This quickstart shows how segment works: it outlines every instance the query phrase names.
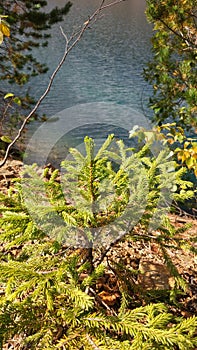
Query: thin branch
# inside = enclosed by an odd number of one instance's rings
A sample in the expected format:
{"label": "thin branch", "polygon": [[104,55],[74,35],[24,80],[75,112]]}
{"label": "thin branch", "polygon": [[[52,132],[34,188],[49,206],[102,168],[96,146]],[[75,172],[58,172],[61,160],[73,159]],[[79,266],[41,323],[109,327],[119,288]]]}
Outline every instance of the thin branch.
{"label": "thin branch", "polygon": [[117,315],[117,313],[106,304],[94,290],[93,288],[89,288],[89,290],[102,305],[109,311],[110,311],[110,313],[115,315],[116,317]]}
{"label": "thin branch", "polygon": [[86,337],[89,343],[93,348],[95,350],[100,350],[100,349],[93,341],[87,333],[86,336]]}
{"label": "thin branch", "polygon": [[[61,68],[65,61],[70,51],[76,46],[83,36],[90,24],[91,23],[96,21],[102,11],[107,8],[115,5],[124,1],[126,0],[117,0],[106,5],[104,5],[105,1],[106,0],[102,0],[100,5],[95,11],[83,24],[77,35],[77,38],[76,33],[74,34],[68,39],[67,35],[64,33],[62,28],[60,26],[62,34],[64,37],[66,42],[65,47],[64,53],[59,63],[52,74],[49,81],[48,85],[43,94],[39,99],[34,107],[24,120],[16,136],[13,140],[8,146],[5,155],[3,159],[0,163],[0,167],[2,167],[6,162],[8,158],[10,150],[13,146],[18,140],[21,136],[21,135],[24,130],[26,125],[30,119],[37,110],[41,103],[43,101],[50,91],[55,78],[55,77]],[[72,40],[76,37],[76,39],[74,41]]]}
{"label": "thin branch", "polygon": [[99,259],[96,259],[93,263],[95,264],[96,262],[98,267],[103,261],[109,251],[122,239],[125,235],[121,236],[123,235],[119,236],[116,240],[113,241],[109,244],[101,255]]}
{"label": "thin branch", "polygon": [[5,163],[8,157],[9,153],[9,152],[12,147],[18,140],[20,138],[23,131],[25,127],[29,120],[37,110],[41,103],[50,91],[52,84],[57,73],[59,71],[63,64],[66,58],[68,53],[68,48],[66,43],[64,54],[61,60],[56,68],[52,74],[50,78],[50,80],[46,89],[41,97],[40,97],[35,106],[24,120],[21,126],[18,131],[17,135],[9,145],[6,151],[5,155],[3,159],[0,163],[0,167],[2,167]]}
{"label": "thin branch", "polygon": [[194,46],[193,40],[192,42],[189,38],[185,38],[185,37],[180,31],[180,34],[166,23],[165,21],[160,18],[159,17],[159,21],[170,31],[180,39],[186,43],[189,48],[191,48],[193,46]]}
{"label": "thin branch", "polygon": [[[117,0],[117,1],[110,3],[101,7],[101,10],[105,9],[114,5],[116,5],[124,1],[127,1],[125,0]],[[103,3],[105,2],[104,0]]]}

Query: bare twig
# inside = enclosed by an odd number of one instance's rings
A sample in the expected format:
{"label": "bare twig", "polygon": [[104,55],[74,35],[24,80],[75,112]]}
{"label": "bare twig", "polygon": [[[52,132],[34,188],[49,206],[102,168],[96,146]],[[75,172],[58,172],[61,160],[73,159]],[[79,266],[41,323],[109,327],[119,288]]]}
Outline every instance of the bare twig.
{"label": "bare twig", "polygon": [[21,136],[22,132],[23,132],[26,125],[30,119],[37,110],[41,103],[43,101],[50,91],[52,85],[54,81],[55,77],[61,68],[71,50],[76,46],[83,36],[90,24],[90,23],[94,23],[99,17],[99,16],[104,9],[111,7],[122,2],[127,0],[116,0],[110,3],[105,5],[105,0],[102,0],[100,5],[91,16],[89,16],[87,20],[83,23],[78,32],[73,34],[72,34],[69,39],[60,26],[63,37],[65,38],[65,49],[62,58],[52,74],[49,81],[48,85],[43,94],[39,99],[34,107],[24,120],[16,136],[13,140],[8,146],[5,155],[3,159],[0,163],[0,167],[2,167],[6,162],[8,158],[10,150],[13,146],[18,140]]}
{"label": "bare twig", "polygon": [[[102,6],[101,9],[101,10],[105,9],[114,5],[116,5],[124,1],[127,1],[125,0],[119,0],[112,2],[108,4]],[[103,5],[104,3],[106,1],[103,1]]]}
{"label": "bare twig", "polygon": [[185,42],[190,49],[192,48],[194,48],[192,47],[196,45],[196,43],[195,43],[189,38],[188,37],[186,38],[181,31],[179,33],[166,23],[165,21],[160,18],[159,21],[170,31],[176,36],[180,39]]}
{"label": "bare twig", "polygon": [[101,304],[109,311],[110,311],[110,313],[116,316],[117,316],[117,313],[106,304],[97,294],[94,290],[93,288],[89,288],[90,291]]}
{"label": "bare twig", "polygon": [[94,342],[88,334],[86,334],[86,337],[89,343],[92,347],[94,350],[100,350],[100,349]]}
{"label": "bare twig", "polygon": [[122,235],[120,236],[115,240],[108,245],[101,255],[100,258],[99,258],[94,261],[94,265],[96,262],[97,266],[101,264],[109,251],[122,239],[123,239],[123,236]]}

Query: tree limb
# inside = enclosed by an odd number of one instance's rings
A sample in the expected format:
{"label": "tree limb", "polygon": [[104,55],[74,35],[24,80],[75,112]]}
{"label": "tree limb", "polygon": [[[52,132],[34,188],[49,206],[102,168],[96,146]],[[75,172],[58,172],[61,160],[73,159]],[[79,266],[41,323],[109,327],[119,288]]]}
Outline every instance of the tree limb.
{"label": "tree limb", "polygon": [[45,90],[41,97],[38,100],[35,106],[34,107],[24,120],[16,136],[13,140],[8,146],[3,159],[0,163],[0,167],[2,167],[6,162],[8,158],[10,150],[13,146],[18,140],[21,136],[22,132],[23,132],[26,125],[30,119],[37,110],[41,103],[43,101],[50,91],[52,85],[54,81],[55,77],[63,65],[68,55],[72,49],[76,46],[83,36],[90,24],[91,23],[96,21],[103,10],[118,4],[127,0],[116,0],[108,4],[105,4],[105,0],[102,0],[100,5],[91,16],[89,16],[87,20],[81,25],[80,30],[76,33],[72,34],[69,39],[65,33],[64,33],[62,28],[60,26],[61,32],[62,34],[65,39],[65,48],[64,53],[59,63],[53,72],[50,78],[48,85]]}

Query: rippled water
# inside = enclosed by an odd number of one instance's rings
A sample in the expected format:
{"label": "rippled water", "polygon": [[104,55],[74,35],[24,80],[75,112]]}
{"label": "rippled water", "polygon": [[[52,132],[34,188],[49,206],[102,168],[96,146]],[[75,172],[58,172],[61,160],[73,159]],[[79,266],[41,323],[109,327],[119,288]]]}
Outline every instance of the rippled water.
{"label": "rippled water", "polygon": [[[128,0],[106,11],[101,19],[88,30],[80,43],[76,46],[67,59],[63,67],[56,78],[51,92],[43,104],[41,110],[48,115],[52,115],[56,112],[79,103],[96,102],[100,101],[111,102],[127,105],[140,111],[144,110],[150,90],[148,84],[144,82],[142,75],[143,69],[150,56],[150,46],[151,26],[147,23],[145,15],[145,0]],[[48,48],[41,49],[35,54],[51,68],[45,76],[40,76],[34,79],[32,90],[38,97],[46,86],[49,76],[62,56],[64,49],[64,39],[60,32],[59,23],[53,30],[51,39]],[[72,8],[61,25],[67,34],[71,33],[75,27],[84,22],[88,15],[92,13],[101,1],[99,0],[74,0]],[[57,1],[49,0],[49,6],[57,5]],[[65,2],[60,0],[58,6]]]}

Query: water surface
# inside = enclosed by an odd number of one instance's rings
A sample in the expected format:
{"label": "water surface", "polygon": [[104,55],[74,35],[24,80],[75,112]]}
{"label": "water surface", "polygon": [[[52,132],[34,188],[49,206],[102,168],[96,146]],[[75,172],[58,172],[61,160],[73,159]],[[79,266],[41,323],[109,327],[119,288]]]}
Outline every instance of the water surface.
{"label": "water surface", "polygon": [[[42,105],[41,111],[49,116],[61,110],[80,103],[97,102],[101,101],[127,105],[139,111],[144,112],[147,100],[147,97],[150,93],[150,87],[144,80],[142,76],[143,69],[150,56],[150,39],[152,32],[151,26],[148,24],[144,13],[145,9],[145,0],[128,0],[120,4],[111,8],[104,12],[102,17],[86,32],[82,40],[74,49],[67,58],[65,63],[55,80],[52,90]],[[48,48],[40,48],[36,53],[37,57],[39,58],[49,66],[49,71],[45,76],[41,75],[33,80],[33,87],[31,88],[37,97],[42,93],[48,81],[50,74],[56,66],[63,53],[65,43],[58,24],[52,30],[52,38],[50,39]],[[61,24],[64,31],[68,36],[76,28],[86,20],[88,15],[92,14],[94,10],[99,6],[101,0],[74,0],[73,5],[69,13]],[[65,1],[58,1],[49,0],[49,8],[56,5],[63,5]]]}
{"label": "water surface", "polygon": [[[35,148],[42,152],[45,143],[47,149],[52,140],[56,149],[64,149],[71,145],[78,145],[86,134],[95,138],[105,139],[107,133],[102,130],[110,130],[107,125],[111,125],[111,133],[115,130],[118,137],[128,138],[128,131],[141,119],[144,126],[144,119],[139,116],[144,114],[145,118],[150,117],[150,112],[146,106],[151,90],[150,86],[145,82],[142,75],[144,67],[151,56],[151,49],[150,38],[152,34],[152,28],[147,22],[145,14],[145,0],[128,0],[110,8],[102,14],[101,18],[87,30],[83,38],[71,52],[67,58],[61,70],[56,77],[50,93],[41,105],[40,112],[54,118],[42,128],[42,132],[36,135]],[[56,67],[64,52],[65,40],[60,30],[60,24],[56,24],[51,32],[52,36],[48,48],[40,48],[36,53],[37,57],[48,65],[50,71],[45,75],[34,78],[31,87],[32,92],[38,97],[42,94],[49,80],[50,75]],[[100,4],[100,0],[74,0],[72,7],[61,26],[68,37],[74,31],[91,15]],[[63,5],[65,1],[58,1],[49,0],[47,8],[51,8],[55,5]],[[32,134],[40,124],[34,123],[29,127]],[[35,158],[38,161],[40,155]],[[59,136],[61,140],[57,141]]]}

